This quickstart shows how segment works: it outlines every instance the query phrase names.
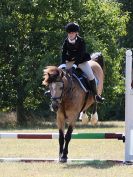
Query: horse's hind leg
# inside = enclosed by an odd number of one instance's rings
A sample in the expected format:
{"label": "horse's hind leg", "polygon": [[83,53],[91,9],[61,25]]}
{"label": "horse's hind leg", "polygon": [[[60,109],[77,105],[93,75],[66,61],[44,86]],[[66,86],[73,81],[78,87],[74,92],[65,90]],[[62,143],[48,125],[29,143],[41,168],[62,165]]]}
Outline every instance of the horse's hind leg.
{"label": "horse's hind leg", "polygon": [[71,139],[71,136],[73,131],[73,127],[71,126],[69,126],[67,132],[65,136],[65,145],[63,151],[62,157],[61,158],[61,162],[67,162],[68,146]]}
{"label": "horse's hind leg", "polygon": [[91,120],[90,120],[92,125],[96,125],[98,123],[98,119],[97,108],[97,103],[95,102],[93,106],[93,111],[91,115]]}

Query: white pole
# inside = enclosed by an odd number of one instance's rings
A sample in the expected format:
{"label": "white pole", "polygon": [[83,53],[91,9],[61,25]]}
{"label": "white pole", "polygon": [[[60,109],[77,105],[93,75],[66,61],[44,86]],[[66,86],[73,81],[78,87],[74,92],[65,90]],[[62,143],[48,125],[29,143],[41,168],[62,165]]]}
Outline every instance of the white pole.
{"label": "white pole", "polygon": [[125,82],[126,86],[125,101],[125,162],[133,162],[133,89],[131,88],[132,76],[132,52],[131,50],[127,50],[126,53],[126,84]]}

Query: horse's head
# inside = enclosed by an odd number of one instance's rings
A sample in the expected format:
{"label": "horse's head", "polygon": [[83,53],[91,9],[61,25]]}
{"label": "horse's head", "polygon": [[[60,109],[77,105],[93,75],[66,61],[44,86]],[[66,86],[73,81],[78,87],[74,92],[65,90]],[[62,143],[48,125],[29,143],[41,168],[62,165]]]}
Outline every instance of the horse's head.
{"label": "horse's head", "polygon": [[41,83],[44,85],[49,86],[51,97],[52,105],[51,103],[52,110],[56,112],[57,111],[62,100],[62,96],[64,85],[64,83],[62,79],[64,75],[62,70],[55,66],[48,66],[48,68],[47,66],[45,70],[44,68],[44,81]]}

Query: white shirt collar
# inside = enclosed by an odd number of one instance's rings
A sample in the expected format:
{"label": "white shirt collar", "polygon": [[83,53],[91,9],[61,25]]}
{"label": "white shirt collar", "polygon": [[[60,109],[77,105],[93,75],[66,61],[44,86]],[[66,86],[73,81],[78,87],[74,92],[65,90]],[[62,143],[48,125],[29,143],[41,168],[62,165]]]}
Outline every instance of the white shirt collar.
{"label": "white shirt collar", "polygon": [[69,43],[74,44],[75,44],[75,43],[77,39],[77,36],[75,39],[71,40],[68,38]]}

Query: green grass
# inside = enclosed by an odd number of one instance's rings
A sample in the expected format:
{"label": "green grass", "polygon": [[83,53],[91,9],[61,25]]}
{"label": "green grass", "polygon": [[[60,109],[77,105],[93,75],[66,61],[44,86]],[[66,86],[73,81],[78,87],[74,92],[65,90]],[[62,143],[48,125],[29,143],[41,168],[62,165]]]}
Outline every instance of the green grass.
{"label": "green grass", "polygon": [[[133,177],[133,167],[104,161],[93,161],[85,164],[71,163],[73,164],[47,163],[18,163],[12,162],[14,163],[8,162],[0,163],[0,177]],[[108,139],[100,140],[76,140],[72,139],[70,143],[69,150],[69,158],[81,158],[81,159],[85,158],[99,160],[105,159],[110,160],[124,160],[124,144],[122,141],[114,140],[106,140]],[[24,157],[45,158],[58,158],[58,140],[31,140],[1,139],[0,148],[0,157]],[[124,122],[103,122],[98,125],[99,126],[93,127],[90,125],[82,127],[79,122],[74,130],[74,132],[116,132],[116,133],[120,132],[124,132]],[[29,129],[21,129],[13,128],[9,130],[2,129],[1,132],[58,132],[57,128],[51,124],[47,124],[44,129],[39,129],[35,128]]]}

